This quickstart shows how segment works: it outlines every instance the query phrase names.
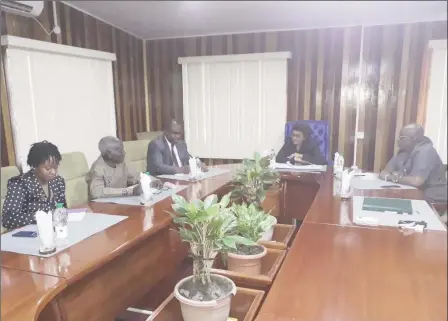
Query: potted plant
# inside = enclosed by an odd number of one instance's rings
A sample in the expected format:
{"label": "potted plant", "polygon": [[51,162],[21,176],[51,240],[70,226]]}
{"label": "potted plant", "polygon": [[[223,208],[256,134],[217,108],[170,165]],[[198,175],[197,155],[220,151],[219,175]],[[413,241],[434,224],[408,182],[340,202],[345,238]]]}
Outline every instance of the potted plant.
{"label": "potted plant", "polygon": [[172,195],[173,203],[172,208],[176,212],[172,214],[173,220],[178,226],[182,241],[189,243],[193,264],[193,275],[183,279],[175,285],[174,295],[180,302],[184,321],[197,321],[201,320],[216,321],[227,320],[230,310],[231,297],[236,294],[236,285],[228,278],[210,273],[217,253],[237,249],[237,244],[250,245],[254,243],[236,234],[236,219],[228,206],[231,196],[225,195],[219,203],[216,195],[210,195],[204,201],[196,200],[189,203],[182,197],[178,195]]}
{"label": "potted plant", "polygon": [[242,204],[235,204],[234,202],[231,209],[235,216],[236,220],[236,224],[235,228],[238,235],[253,242],[254,243],[249,245],[244,243],[237,244],[236,249],[231,249],[227,254],[227,266],[228,270],[242,273],[250,275],[259,275],[261,272],[261,259],[266,255],[267,251],[264,245],[256,244],[262,236],[262,234],[272,228],[276,223],[276,218],[261,210],[253,204],[248,205],[244,203]]}
{"label": "potted plant", "polygon": [[253,159],[243,159],[243,167],[237,171],[233,181],[233,189],[231,193],[231,198],[233,202],[240,203],[254,204],[257,208],[261,209],[263,201],[266,195],[266,191],[274,184],[278,183],[279,179],[279,174],[270,168],[270,160],[269,156],[261,157],[259,153],[255,153]]}

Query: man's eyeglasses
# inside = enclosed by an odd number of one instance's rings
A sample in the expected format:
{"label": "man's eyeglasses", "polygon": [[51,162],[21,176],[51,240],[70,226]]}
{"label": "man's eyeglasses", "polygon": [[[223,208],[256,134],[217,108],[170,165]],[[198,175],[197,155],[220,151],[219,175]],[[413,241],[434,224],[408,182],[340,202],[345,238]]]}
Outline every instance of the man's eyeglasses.
{"label": "man's eyeglasses", "polygon": [[411,138],[408,136],[399,136],[398,140],[402,140],[409,139]]}

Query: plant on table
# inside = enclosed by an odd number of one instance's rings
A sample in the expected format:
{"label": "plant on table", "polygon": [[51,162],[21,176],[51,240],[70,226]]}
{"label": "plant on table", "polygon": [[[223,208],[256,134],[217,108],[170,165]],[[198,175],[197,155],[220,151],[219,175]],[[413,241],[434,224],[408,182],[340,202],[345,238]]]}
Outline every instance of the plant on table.
{"label": "plant on table", "polygon": [[279,181],[279,174],[270,167],[270,156],[261,157],[259,153],[255,153],[253,159],[243,159],[243,168],[238,170],[233,180],[233,189],[231,193],[231,197],[234,202],[253,204],[258,208],[261,208],[261,205],[266,195],[268,189]]}
{"label": "plant on table", "polygon": [[238,204],[232,204],[231,210],[234,214],[236,219],[236,231],[238,235],[250,240],[255,243],[259,241],[262,236],[262,234],[269,230],[273,226],[278,222],[275,217],[255,207],[253,204],[248,205],[244,203],[240,205]]}
{"label": "plant on table", "polygon": [[251,240],[254,244],[250,245],[244,244],[238,244],[236,250],[234,249],[230,250],[228,255],[227,262],[229,270],[241,272],[249,274],[260,274],[261,270],[261,258],[265,256],[267,252],[265,247],[255,243],[259,241],[264,233],[272,228],[277,222],[275,217],[259,209],[253,204],[248,205],[244,203],[242,204],[238,204],[234,203],[231,208],[236,218],[236,234],[246,239]]}
{"label": "plant on table", "polygon": [[[193,264],[193,276],[180,281],[176,287],[175,295],[181,302],[184,320],[200,320],[205,317],[196,314],[190,318],[186,315],[191,307],[186,308],[181,296],[193,301],[214,301],[227,297],[230,310],[230,294],[236,291],[235,285],[230,279],[216,275],[211,275],[211,268],[218,252],[224,252],[237,249],[237,244],[250,245],[254,242],[236,234],[236,218],[228,207],[230,200],[230,196],[226,195],[218,202],[217,195],[210,195],[204,201],[196,200],[189,202],[179,195],[172,195],[173,203],[172,208],[176,212],[172,214],[173,220],[178,226],[179,234],[182,241],[189,243]],[[213,320],[208,315],[206,320]]]}

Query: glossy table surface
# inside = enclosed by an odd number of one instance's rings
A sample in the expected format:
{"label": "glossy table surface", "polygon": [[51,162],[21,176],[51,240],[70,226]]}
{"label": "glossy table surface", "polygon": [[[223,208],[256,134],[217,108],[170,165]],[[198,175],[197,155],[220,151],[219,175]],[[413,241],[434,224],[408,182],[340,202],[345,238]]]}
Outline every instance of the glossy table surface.
{"label": "glossy table surface", "polygon": [[56,277],[1,267],[1,320],[10,321],[17,321],[34,320],[36,315],[38,315],[47,302],[51,301],[56,294],[66,287],[66,280]]}
{"label": "glossy table surface", "polygon": [[[319,188],[312,204],[264,303],[256,320],[261,321],[323,321],[330,320],[357,321],[364,320],[371,321],[433,321],[446,320],[447,244],[447,232],[427,231],[421,234],[404,235],[395,229],[358,227],[352,224],[351,201],[342,202],[334,193],[334,181],[331,172],[321,174],[293,173],[281,173],[285,183],[319,184]],[[128,206],[112,204],[90,203],[89,207],[93,212],[129,216],[127,219],[49,258],[42,258],[6,252],[1,252],[2,276],[2,320],[34,320],[27,316],[37,315],[47,303],[68,285],[75,282],[113,259],[141,240],[151,236],[172,223],[169,214],[171,199],[165,199],[152,207]],[[181,184],[189,184],[188,188],[180,193],[189,200],[205,197],[213,193],[222,192],[231,180],[238,165],[219,166],[229,168],[230,172],[194,183],[175,182]],[[423,196],[418,190],[382,190],[378,191],[355,191],[355,195],[410,198],[419,199]],[[10,316],[20,310],[24,319],[15,319]]]}
{"label": "glossy table surface", "polygon": [[[70,283],[75,282],[94,269],[109,261],[125,251],[136,242],[150,236],[171,223],[171,217],[167,211],[171,211],[171,198],[167,198],[150,207],[121,205],[91,202],[88,206],[92,212],[128,216],[125,220],[78,243],[65,250],[47,258],[1,251],[1,265],[4,267],[65,278]],[[210,194],[215,193],[232,179],[233,171],[194,183],[191,183],[187,189],[178,193],[189,200],[196,198],[203,198]],[[226,165],[229,169],[234,170],[238,165]]]}
{"label": "glossy table surface", "polygon": [[[426,231],[422,233],[404,233],[395,228],[370,227],[360,227],[353,224],[351,200],[342,201],[334,193],[334,180],[330,171],[323,174],[314,174],[314,181],[319,182],[320,187],[267,297],[256,320],[261,321],[361,321],[447,321],[447,233],[440,231]],[[422,199],[420,190],[384,190],[358,191],[354,190],[354,195],[399,198]],[[291,174],[288,179],[311,179],[309,175],[295,178]]]}
{"label": "glossy table surface", "polygon": [[[44,307],[60,292],[66,287],[80,280],[91,272],[99,268],[125,252],[135,244],[149,237],[170,224],[171,199],[167,198],[150,207],[121,205],[92,202],[88,204],[89,211],[117,215],[126,215],[127,219],[76,244],[67,249],[48,258],[44,258],[1,251],[2,281],[2,299],[1,320],[12,321],[37,320],[37,317]],[[200,199],[217,192],[231,181],[235,170],[240,165],[227,165],[220,168],[229,168],[229,172],[198,182],[174,182],[179,185],[188,184],[188,188],[178,193],[188,200]]]}
{"label": "glossy table surface", "polygon": [[82,277],[94,269],[111,260],[124,251],[135,242],[142,238],[148,237],[164,227],[168,226],[171,221],[170,215],[161,210],[157,209],[165,206],[168,210],[168,204],[157,204],[156,210],[147,209],[143,207],[133,206],[120,206],[109,204],[91,204],[90,207],[95,212],[111,214],[128,215],[127,219],[74,245],[69,248],[50,257],[46,258],[1,251],[1,261],[2,267],[6,267],[64,278],[69,282],[74,282]]}
{"label": "glossy table surface", "polygon": [[[336,186],[337,180],[334,179],[331,171],[327,171],[326,173],[315,175],[314,179],[318,182],[320,186],[313,203],[304,220],[307,223],[318,223],[333,224],[347,226],[353,225],[353,220],[352,203],[351,199],[343,201],[336,195]],[[384,189],[382,190],[354,190],[353,195],[371,197],[399,198],[410,199],[423,199],[423,193],[417,189]],[[305,179],[310,179],[309,176]]]}
{"label": "glossy table surface", "polygon": [[[406,236],[396,231],[390,230],[349,227],[325,224],[304,223],[298,233],[295,240],[260,312],[289,318],[293,320],[326,321],[340,320],[349,321],[369,320],[438,321],[446,320],[447,279],[446,232],[416,233]],[[269,320],[259,316],[258,320]]]}

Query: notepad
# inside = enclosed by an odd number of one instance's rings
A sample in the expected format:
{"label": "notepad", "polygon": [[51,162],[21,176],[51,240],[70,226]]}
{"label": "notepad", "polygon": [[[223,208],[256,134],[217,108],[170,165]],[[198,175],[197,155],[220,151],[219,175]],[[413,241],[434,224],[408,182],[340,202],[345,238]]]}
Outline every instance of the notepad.
{"label": "notepad", "polygon": [[362,210],[380,212],[391,212],[401,214],[405,213],[412,215],[413,211],[412,204],[411,200],[403,199],[379,198],[371,198],[365,197],[363,203]]}

